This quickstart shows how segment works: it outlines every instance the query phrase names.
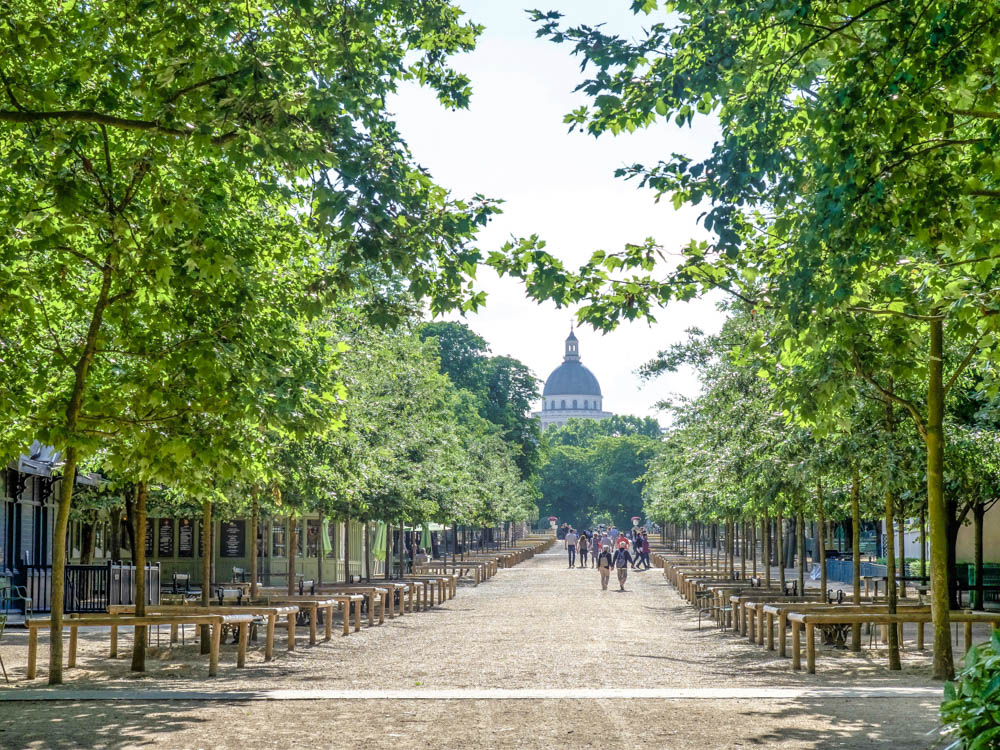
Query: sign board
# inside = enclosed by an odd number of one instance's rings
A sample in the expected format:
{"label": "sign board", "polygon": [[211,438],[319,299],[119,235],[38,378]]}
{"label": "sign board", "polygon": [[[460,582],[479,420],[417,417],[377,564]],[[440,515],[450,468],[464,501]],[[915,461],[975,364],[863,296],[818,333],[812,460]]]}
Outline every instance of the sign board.
{"label": "sign board", "polygon": [[161,518],[158,522],[158,551],[159,557],[174,557],[174,522],[172,518]]}
{"label": "sign board", "polygon": [[190,519],[180,519],[178,533],[178,546],[177,557],[194,557],[194,522]]}
{"label": "sign board", "polygon": [[231,521],[225,521],[220,523],[220,534],[221,540],[219,556],[225,558],[241,558],[245,556],[246,542],[246,528],[244,520],[235,520]]}

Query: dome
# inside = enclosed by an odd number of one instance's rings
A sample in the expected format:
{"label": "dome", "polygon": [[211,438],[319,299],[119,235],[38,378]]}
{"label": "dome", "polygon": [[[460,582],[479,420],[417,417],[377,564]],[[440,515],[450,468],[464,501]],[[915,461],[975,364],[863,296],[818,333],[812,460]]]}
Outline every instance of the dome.
{"label": "dome", "polygon": [[554,370],[546,380],[543,392],[543,397],[559,395],[586,395],[601,396],[601,390],[597,379],[592,372],[578,361],[565,361]]}

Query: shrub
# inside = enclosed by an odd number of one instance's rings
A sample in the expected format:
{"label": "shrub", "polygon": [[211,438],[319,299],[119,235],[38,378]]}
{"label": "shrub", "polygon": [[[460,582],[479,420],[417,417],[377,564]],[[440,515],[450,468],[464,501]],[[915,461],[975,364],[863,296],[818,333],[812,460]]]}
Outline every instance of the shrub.
{"label": "shrub", "polygon": [[957,738],[946,750],[961,748],[965,750],[991,750],[1000,747],[1000,632],[994,630],[989,643],[973,647],[966,655],[964,668],[957,674],[955,682],[948,683],[945,687],[945,699],[940,709],[940,715],[948,733]]}

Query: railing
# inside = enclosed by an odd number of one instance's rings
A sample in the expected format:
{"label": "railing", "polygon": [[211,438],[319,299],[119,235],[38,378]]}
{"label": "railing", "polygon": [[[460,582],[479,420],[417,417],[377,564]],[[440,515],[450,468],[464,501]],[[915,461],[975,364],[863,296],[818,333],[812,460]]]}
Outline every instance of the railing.
{"label": "railing", "polygon": [[[90,613],[105,612],[109,605],[135,604],[135,583],[136,567],[110,562],[103,565],[65,565],[64,613]],[[24,584],[32,601],[32,610],[36,612],[51,612],[51,589],[52,565],[26,565],[22,573]],[[147,604],[159,603],[161,580],[159,563],[147,565],[145,569]]]}
{"label": "railing", "polygon": [[[826,560],[827,576],[829,580],[850,583],[853,581],[853,561],[849,560]],[[860,576],[870,576],[883,577],[887,575],[887,569],[886,565],[866,562],[860,562]]]}

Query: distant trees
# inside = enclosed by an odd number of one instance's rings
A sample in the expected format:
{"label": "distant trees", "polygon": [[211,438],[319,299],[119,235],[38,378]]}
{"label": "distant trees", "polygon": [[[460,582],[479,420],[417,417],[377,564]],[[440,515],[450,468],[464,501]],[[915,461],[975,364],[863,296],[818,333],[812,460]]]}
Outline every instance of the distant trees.
{"label": "distant trees", "polygon": [[643,516],[642,507],[643,480],[649,462],[655,456],[660,437],[659,425],[654,419],[618,415],[604,420],[570,419],[565,426],[547,431],[544,436],[543,460],[538,485],[541,493],[540,512],[543,516],[553,515],[578,526],[589,525],[593,518],[609,514],[615,523],[628,524],[631,516]]}

